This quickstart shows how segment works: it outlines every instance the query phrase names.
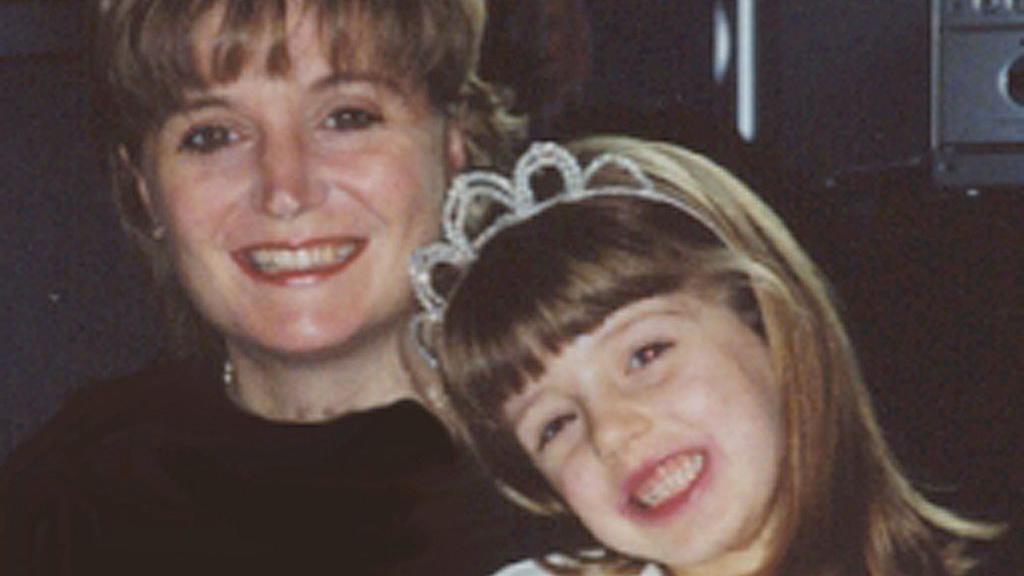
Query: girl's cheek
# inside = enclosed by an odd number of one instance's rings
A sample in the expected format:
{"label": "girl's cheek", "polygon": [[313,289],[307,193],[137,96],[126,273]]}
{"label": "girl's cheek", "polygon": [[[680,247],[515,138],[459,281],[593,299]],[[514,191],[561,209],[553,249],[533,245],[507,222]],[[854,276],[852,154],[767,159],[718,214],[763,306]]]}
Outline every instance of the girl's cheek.
{"label": "girl's cheek", "polygon": [[655,389],[653,400],[654,405],[666,408],[670,411],[664,418],[692,423],[701,421],[707,418],[726,418],[730,417],[729,403],[717,397],[721,395],[720,387],[706,385],[700,380],[680,380],[670,381]]}
{"label": "girl's cheek", "polygon": [[604,481],[605,475],[599,462],[586,456],[581,449],[564,460],[558,475],[553,483],[554,487],[570,505],[576,508],[594,500],[596,494],[603,492],[605,488],[600,484]]}

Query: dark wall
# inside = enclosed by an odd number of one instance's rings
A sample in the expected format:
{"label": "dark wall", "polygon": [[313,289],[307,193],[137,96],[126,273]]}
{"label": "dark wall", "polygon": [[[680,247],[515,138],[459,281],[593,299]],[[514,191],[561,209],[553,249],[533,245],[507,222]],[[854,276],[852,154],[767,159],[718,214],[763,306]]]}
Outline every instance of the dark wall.
{"label": "dark wall", "polygon": [[0,286],[0,459],[4,458],[14,443],[48,417],[68,392],[90,378],[100,378],[132,368],[151,354],[154,319],[140,286],[144,277],[129,255],[115,218],[88,125],[88,87],[77,55],[81,50],[71,7],[52,3],[36,11],[28,3],[0,6],[0,164],[0,264],[6,275]]}
{"label": "dark wall", "polygon": [[769,43],[772,75],[763,79],[775,107],[765,113],[774,141],[796,167],[816,177],[825,177],[836,171],[878,168],[922,158],[927,153],[929,112],[929,3],[921,0],[822,0],[815,2],[781,2],[768,9],[771,27],[765,30],[764,40]]}

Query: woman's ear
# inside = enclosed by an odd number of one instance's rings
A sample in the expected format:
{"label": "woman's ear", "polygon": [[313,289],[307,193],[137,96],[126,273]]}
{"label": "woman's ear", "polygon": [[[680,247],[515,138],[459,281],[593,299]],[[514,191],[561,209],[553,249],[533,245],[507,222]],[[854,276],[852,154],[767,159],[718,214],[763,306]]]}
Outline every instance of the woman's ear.
{"label": "woman's ear", "polygon": [[166,233],[166,227],[158,213],[155,200],[150,187],[141,167],[133,160],[125,147],[121,144],[117,150],[119,169],[125,176],[125,180],[131,180],[139,202],[145,212],[150,224],[148,232],[149,236],[155,240],[162,240]]}
{"label": "woman's ear", "polygon": [[447,165],[450,173],[453,174],[461,171],[467,166],[467,145],[465,133],[461,126],[456,122],[449,122],[446,129],[445,140],[445,148]]}

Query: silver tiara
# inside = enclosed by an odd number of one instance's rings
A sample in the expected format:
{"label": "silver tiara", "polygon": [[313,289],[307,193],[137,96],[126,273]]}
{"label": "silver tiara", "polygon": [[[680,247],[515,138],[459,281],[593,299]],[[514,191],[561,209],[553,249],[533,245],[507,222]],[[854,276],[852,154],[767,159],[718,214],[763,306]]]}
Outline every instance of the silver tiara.
{"label": "silver tiara", "polygon": [[[534,143],[518,160],[511,179],[491,171],[471,171],[457,176],[449,189],[442,216],[442,239],[418,249],[412,254],[410,268],[412,283],[422,311],[413,318],[411,326],[413,340],[428,363],[436,367],[436,359],[426,338],[426,330],[442,322],[450,298],[486,243],[504,230],[529,219],[553,206],[597,197],[618,196],[635,197],[671,205],[693,217],[712,230],[708,218],[680,199],[658,191],[651,181],[633,161],[625,157],[608,153],[600,155],[584,168],[568,150],[553,142]],[[562,190],[544,199],[539,198],[532,186],[533,178],[548,170],[555,170],[562,179]],[[589,186],[593,176],[610,165],[625,171],[632,183],[625,185]],[[448,294],[439,293],[435,285],[435,272],[441,266],[454,268],[458,277]],[[496,208],[501,212],[479,231],[471,230],[469,219],[481,211],[481,207]]]}

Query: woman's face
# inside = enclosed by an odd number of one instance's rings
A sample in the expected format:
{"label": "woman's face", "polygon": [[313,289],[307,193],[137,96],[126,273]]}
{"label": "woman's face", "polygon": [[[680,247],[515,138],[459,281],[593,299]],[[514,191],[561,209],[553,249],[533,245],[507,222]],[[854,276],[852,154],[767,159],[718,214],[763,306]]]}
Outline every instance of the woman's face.
{"label": "woman's face", "polygon": [[785,445],[783,407],[766,344],[730,308],[682,293],[640,300],[618,310],[593,331],[575,339],[545,363],[545,372],[504,406],[520,441],[545,476],[595,536],[605,544],[626,554],[663,563],[684,573],[744,573],[763,562],[776,511]]}
{"label": "woman's face", "polygon": [[[325,59],[312,12],[289,11],[288,44],[291,66],[286,75],[267,75],[257,49],[248,69],[235,81],[188,94],[186,104],[147,139],[140,181],[143,197],[157,220],[167,227],[167,242],[181,281],[204,316],[232,342],[283,353],[317,353],[397,329],[411,301],[406,269],[412,249],[431,239],[438,228],[441,200],[451,171],[461,166],[464,154],[459,133],[429,105],[424,91],[411,91],[372,74],[337,74]],[[208,60],[219,16],[215,12],[199,23],[195,38],[200,61]]]}

